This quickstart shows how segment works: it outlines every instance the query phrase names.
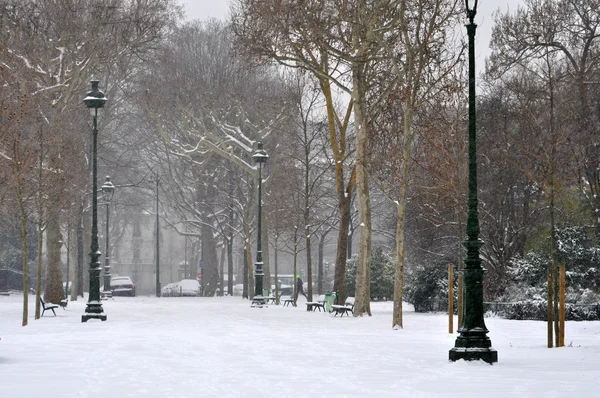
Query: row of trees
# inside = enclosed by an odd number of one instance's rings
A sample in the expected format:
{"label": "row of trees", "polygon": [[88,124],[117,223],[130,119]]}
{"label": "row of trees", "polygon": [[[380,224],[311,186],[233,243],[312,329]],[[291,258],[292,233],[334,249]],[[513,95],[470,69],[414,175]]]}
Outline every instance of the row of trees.
{"label": "row of trees", "polygon": [[[179,8],[170,0],[92,2],[83,0],[60,2],[2,0],[1,89],[2,215],[7,222],[18,213],[24,253],[43,253],[42,240],[46,236],[46,299],[61,300],[60,237],[72,230],[80,270],[84,261],[89,196],[89,134],[89,121],[80,102],[92,75],[107,84],[107,114],[100,119],[100,174],[118,175],[115,185],[134,185],[151,176],[160,178],[161,215],[169,226],[197,241],[192,252],[205,262],[203,282],[207,294],[232,290],[235,247],[242,248],[244,296],[252,298],[257,170],[251,156],[261,140],[269,155],[263,187],[263,246],[265,286],[271,286],[270,275],[277,272],[282,251],[292,259],[295,272],[306,271],[309,299],[316,285],[319,292],[337,290],[342,301],[352,288],[356,315],[370,314],[371,297],[394,298],[393,327],[403,327],[402,308],[405,269],[417,271],[463,261],[461,244],[466,216],[466,73],[462,26],[465,5],[459,0],[367,1],[233,1],[230,21],[182,22]],[[541,251],[559,224],[598,227],[598,108],[593,96],[600,87],[586,83],[597,81],[594,0],[557,0],[548,2],[529,1],[517,14],[497,15],[490,58],[479,98],[480,203],[487,300],[500,297],[513,280],[508,266],[531,251]],[[115,236],[122,237],[142,199],[131,193],[115,218]],[[335,249],[334,286],[325,286],[324,261],[332,237]],[[556,261],[550,261],[550,297],[554,297]],[[35,225],[36,251],[29,250],[31,225]],[[52,45],[39,49],[32,38],[41,36]],[[392,255],[370,249],[374,243],[388,247]],[[37,256],[38,284],[41,279],[42,257]],[[27,274],[29,259],[24,254],[22,269]],[[574,29],[580,21],[587,21],[587,29]],[[74,290],[83,291],[83,274]],[[385,287],[372,285],[374,280],[385,280]],[[357,258],[346,269],[354,250]],[[358,248],[351,247],[356,232]],[[555,237],[550,252],[560,243]],[[229,286],[222,286],[227,273]]]}
{"label": "row of trees", "polygon": [[[29,270],[28,247],[29,223],[37,226],[37,253],[41,254],[44,245],[46,255],[45,300],[56,302],[63,298],[60,254],[62,243],[61,228],[79,230],[77,250],[80,266],[83,261],[83,233],[81,227],[90,189],[88,175],[90,136],[80,132],[89,130],[89,122],[82,111],[82,93],[86,93],[91,77],[99,77],[111,82],[107,95],[116,99],[132,72],[150,55],[156,44],[168,34],[179,12],[172,0],[146,0],[134,2],[115,0],[104,2],[77,0],[58,2],[46,0],[32,1],[1,0],[0,5],[0,82],[2,163],[1,180],[2,214],[6,217],[18,215],[23,246],[22,269],[24,280],[28,281]],[[42,257],[38,255],[35,317],[39,319],[42,272]],[[23,326],[28,323],[28,286],[24,283]],[[108,131],[110,116],[101,122],[101,130]],[[104,147],[119,141],[107,139],[103,141]],[[82,293],[83,285],[81,276],[77,287]]]}

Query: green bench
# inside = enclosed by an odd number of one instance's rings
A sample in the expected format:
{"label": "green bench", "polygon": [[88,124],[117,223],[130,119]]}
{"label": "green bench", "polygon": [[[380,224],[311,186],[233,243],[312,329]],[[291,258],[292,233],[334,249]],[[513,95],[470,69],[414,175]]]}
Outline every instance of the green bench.
{"label": "green bench", "polygon": [[345,313],[348,317],[350,313],[353,313],[353,311],[355,299],[354,297],[348,297],[345,302],[344,305],[332,305],[332,308],[335,312],[334,316],[337,316],[339,313],[341,318]]}
{"label": "green bench", "polygon": [[59,307],[59,306],[55,304],[43,302],[45,301],[40,297],[40,301],[43,309],[41,316],[43,316],[46,310],[52,310],[52,311],[56,317],[56,315],[54,309]]}
{"label": "green bench", "polygon": [[317,309],[318,309],[320,313],[321,309],[325,310],[325,305],[326,301],[325,296],[324,294],[318,296],[317,300],[312,302],[306,302],[307,310],[308,311],[313,311],[313,312]]}

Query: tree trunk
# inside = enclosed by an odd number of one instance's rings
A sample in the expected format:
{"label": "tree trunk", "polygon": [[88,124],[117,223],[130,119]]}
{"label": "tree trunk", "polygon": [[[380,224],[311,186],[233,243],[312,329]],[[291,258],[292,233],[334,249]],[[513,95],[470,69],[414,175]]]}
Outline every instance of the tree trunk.
{"label": "tree trunk", "polygon": [[248,246],[246,238],[244,245],[241,249],[242,249],[243,265],[242,280],[243,278],[242,284],[243,282],[242,298],[248,298],[250,289],[249,286],[249,263]]}
{"label": "tree trunk", "polygon": [[[85,267],[84,258],[84,236],[83,203],[82,203],[79,210],[78,214],[79,224],[77,230],[77,280],[76,285],[72,290],[76,292],[75,301],[77,298],[77,296],[84,297],[84,271]],[[72,297],[73,300],[73,294]]]}
{"label": "tree trunk", "polygon": [[227,244],[227,250],[228,272],[228,294],[233,297],[233,281],[234,277],[233,272],[233,238],[234,240],[233,232],[230,233],[226,240]]}
{"label": "tree trunk", "polygon": [[293,274],[292,291],[294,302],[293,300],[293,305],[297,307],[297,302],[296,304],[297,298],[299,293],[297,287],[296,277],[298,274],[297,265],[298,245],[297,232],[298,228],[296,227],[294,230],[294,234],[293,261]]}
{"label": "tree trunk", "polygon": [[274,292],[276,299],[276,304],[279,305],[279,291],[278,270],[278,235],[275,235],[274,250],[274,282],[275,289]]}
{"label": "tree trunk", "polygon": [[224,296],[225,294],[224,278],[225,272],[225,259],[227,255],[227,238],[226,236],[223,240],[223,244],[219,261],[220,262],[219,271],[219,296]]}
{"label": "tree trunk", "polygon": [[366,118],[366,109],[364,83],[364,64],[354,61],[353,68],[353,90],[352,94],[355,105],[354,110],[356,129],[356,180],[358,211],[358,255],[356,279],[356,289],[354,311],[354,316],[371,315],[370,304],[370,275],[372,234],[371,217],[371,210],[367,168],[368,164],[368,151],[367,147],[369,132],[369,124]]}
{"label": "tree trunk", "polygon": [[409,178],[410,177],[412,134],[411,130],[412,124],[412,110],[409,108],[405,110],[404,127],[403,157],[402,162],[400,185],[400,189],[397,208],[398,212],[397,218],[396,241],[397,260],[396,267],[394,289],[393,319],[392,328],[403,328],[403,315],[402,311],[405,253],[405,241],[406,209],[408,196]]}
{"label": "tree trunk", "polygon": [[317,294],[324,294],[323,284],[324,286],[324,268],[323,270],[324,264],[324,245],[326,237],[330,230],[329,228],[319,236],[318,251],[318,271]]}
{"label": "tree trunk", "polygon": [[247,271],[246,275],[248,279],[247,282],[247,296],[249,300],[253,300],[255,287],[254,280],[254,268],[252,259],[251,236],[249,226],[246,219],[244,224],[245,238],[245,260],[247,264]]}
{"label": "tree trunk", "polygon": [[262,229],[261,238],[261,245],[263,261],[263,289],[271,289],[272,282],[271,281],[271,276],[269,256],[269,234],[268,232],[269,218],[266,212],[262,210],[262,221],[261,225]]}
{"label": "tree trunk", "polygon": [[[28,265],[29,261],[28,254],[29,256],[29,247],[27,225],[28,220],[24,202],[21,181],[19,177],[17,184],[18,194],[18,198],[20,209],[20,231],[23,254],[22,264],[23,274],[23,303],[22,326],[26,326],[28,323],[28,307],[29,285],[29,269]],[[38,256],[40,256],[40,252],[38,252]]]}
{"label": "tree trunk", "polygon": [[40,319],[41,315],[41,302],[40,302],[42,287],[42,265],[43,259],[42,255],[43,247],[43,238],[44,234],[43,221],[43,215],[39,214],[38,225],[37,250],[38,254],[37,258],[36,287],[36,296],[35,315],[35,319]]}
{"label": "tree trunk", "polygon": [[306,281],[307,279],[307,292],[308,300],[312,302],[312,259],[311,242],[311,238],[309,226],[305,228],[306,250],[307,276]]}
{"label": "tree trunk", "polygon": [[58,201],[50,201],[51,205],[48,208],[47,216],[46,243],[46,277],[44,293],[44,301],[52,303],[59,303],[64,297],[64,292],[62,286],[62,275],[61,258],[60,254],[61,250],[60,217],[60,208],[57,204]]}
{"label": "tree trunk", "polygon": [[[350,214],[350,206],[355,184],[355,168],[351,171],[347,187],[345,187],[344,178],[344,169],[343,167],[346,155],[346,133],[347,125],[345,124],[339,129],[340,139],[337,138],[336,114],[329,78],[320,78],[319,82],[325,98],[328,126],[333,155],[335,162],[335,177],[336,191],[338,198],[339,219],[339,224],[336,259],[333,290],[338,292],[338,300],[343,303],[345,299],[345,291],[344,287],[345,273],[347,258],[349,224],[351,219]],[[323,51],[321,55],[323,60],[324,69],[328,70],[329,66],[327,53]],[[350,104],[347,111],[346,119],[348,119],[352,108],[352,104]]]}
{"label": "tree trunk", "polygon": [[343,303],[345,299],[345,288],[344,290],[345,273],[347,258],[348,232],[350,220],[350,202],[349,198],[344,198],[340,197],[338,203],[340,214],[340,218],[338,234],[338,239],[336,259],[334,274],[334,283],[333,290],[338,293],[338,300]]}
{"label": "tree trunk", "polygon": [[[202,291],[204,296],[213,297],[219,284],[218,269],[219,263],[217,254],[216,241],[211,226],[203,224],[202,229],[202,244],[201,257],[204,263],[204,268],[202,271]],[[195,280],[195,277],[190,278]]]}

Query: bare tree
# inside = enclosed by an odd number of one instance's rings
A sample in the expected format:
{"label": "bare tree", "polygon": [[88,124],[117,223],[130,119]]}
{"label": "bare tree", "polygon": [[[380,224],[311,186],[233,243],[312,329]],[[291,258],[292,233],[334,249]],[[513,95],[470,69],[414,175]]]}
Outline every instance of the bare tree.
{"label": "bare tree", "polygon": [[236,47],[238,51],[252,59],[264,59],[273,60],[287,67],[304,69],[310,72],[318,81],[325,103],[327,118],[327,128],[335,172],[335,183],[340,221],[338,230],[337,249],[334,284],[333,289],[339,293],[341,299],[345,298],[344,285],[350,215],[350,204],[355,188],[356,176],[352,157],[353,153],[349,128],[353,101],[347,101],[340,114],[335,98],[336,92],[340,90],[349,95],[350,90],[342,82],[346,78],[347,66],[340,63],[330,50],[336,46],[336,39],[331,35],[337,28],[340,18],[328,4],[316,1],[287,3],[279,2],[255,2],[237,1],[232,4],[232,25],[236,38]]}

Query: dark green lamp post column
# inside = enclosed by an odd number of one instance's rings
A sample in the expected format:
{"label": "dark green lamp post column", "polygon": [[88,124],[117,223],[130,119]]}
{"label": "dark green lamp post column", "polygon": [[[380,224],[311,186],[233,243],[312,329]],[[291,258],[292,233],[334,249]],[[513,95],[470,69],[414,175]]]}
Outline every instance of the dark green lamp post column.
{"label": "dark green lamp post column", "polygon": [[477,0],[474,1],[474,7],[470,7],[469,0],[465,0],[466,9],[469,22],[466,26],[469,40],[469,120],[468,124],[469,134],[469,190],[467,228],[467,240],[464,244],[467,250],[467,256],[463,271],[465,287],[463,324],[458,329],[459,335],[456,340],[455,345],[449,352],[449,360],[454,361],[461,359],[468,360],[483,360],[491,364],[497,361],[497,351],[492,348],[484,320],[483,295],[483,276],[484,270],[481,265],[480,250],[483,243],[479,238],[479,231],[477,185],[476,109],[475,90],[475,35],[477,25],[473,22],[476,14]]}
{"label": "dark green lamp post column", "polygon": [[262,307],[265,303],[265,299],[263,296],[263,281],[264,275],[263,270],[262,247],[261,238],[262,240],[262,164],[266,162],[268,158],[266,151],[263,148],[262,142],[258,142],[256,151],[252,156],[254,160],[258,165],[258,222],[257,245],[257,252],[254,272],[255,282],[255,294],[252,302],[252,306],[258,306]]}
{"label": "dark green lamp post column", "polygon": [[84,316],[82,314],[82,323],[90,319],[99,319],[103,321],[107,319],[100,300],[100,277],[101,269],[99,259],[101,254],[99,250],[98,239],[97,210],[97,136],[98,132],[97,125],[97,118],[99,111],[104,105],[107,100],[104,93],[98,89],[99,81],[91,80],[92,90],[88,92],[84,102],[88,108],[92,112],[93,122],[92,167],[92,180],[93,184],[92,193],[92,226],[91,249],[90,255],[91,259],[89,273],[90,273],[89,292],[89,296]]}
{"label": "dark green lamp post column", "polygon": [[103,200],[106,207],[106,225],[105,248],[105,255],[104,278],[104,289],[102,293],[103,298],[107,298],[112,297],[112,292],[110,288],[111,275],[110,266],[110,259],[109,236],[109,219],[110,221],[109,212],[109,206],[113,197],[115,188],[111,181],[109,176],[106,176],[105,181],[101,188],[103,196]]}

